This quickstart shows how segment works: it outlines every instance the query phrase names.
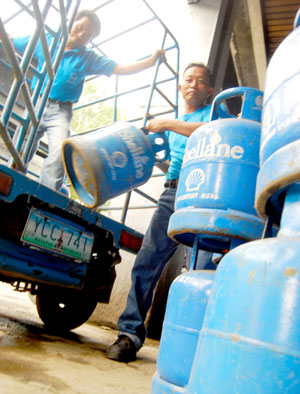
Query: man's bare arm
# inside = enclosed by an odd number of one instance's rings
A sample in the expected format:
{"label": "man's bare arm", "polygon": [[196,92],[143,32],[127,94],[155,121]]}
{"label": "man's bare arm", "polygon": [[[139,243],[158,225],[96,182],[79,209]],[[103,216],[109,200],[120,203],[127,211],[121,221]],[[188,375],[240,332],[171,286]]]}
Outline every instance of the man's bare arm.
{"label": "man's bare arm", "polygon": [[161,58],[164,62],[165,58],[165,50],[156,50],[151,56],[143,60],[134,63],[128,64],[117,64],[114,69],[112,73],[114,74],[121,75],[128,75],[140,72],[155,65],[158,58]]}
{"label": "man's bare arm", "polygon": [[168,170],[170,164],[169,160],[166,160],[166,161],[156,164],[156,165],[162,172],[166,174]]}
{"label": "man's bare arm", "polygon": [[167,130],[169,130],[188,137],[199,127],[205,124],[207,122],[187,122],[175,119],[152,119],[147,122],[147,125],[144,127],[148,130],[155,133],[163,132]]}

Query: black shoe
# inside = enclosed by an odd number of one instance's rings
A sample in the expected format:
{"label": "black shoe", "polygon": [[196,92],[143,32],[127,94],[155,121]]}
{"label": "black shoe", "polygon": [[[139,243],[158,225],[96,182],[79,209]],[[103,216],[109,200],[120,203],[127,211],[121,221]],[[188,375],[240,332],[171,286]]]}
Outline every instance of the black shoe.
{"label": "black shoe", "polygon": [[134,344],[130,338],[125,335],[122,335],[118,337],[118,339],[107,349],[106,353],[106,357],[110,359],[122,362],[128,363],[128,362],[136,360],[136,349]]}

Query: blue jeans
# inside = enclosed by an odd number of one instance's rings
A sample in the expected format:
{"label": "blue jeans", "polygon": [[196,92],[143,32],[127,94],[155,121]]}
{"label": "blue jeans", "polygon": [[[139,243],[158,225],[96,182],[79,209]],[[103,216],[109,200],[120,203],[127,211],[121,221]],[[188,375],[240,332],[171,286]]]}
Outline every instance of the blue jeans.
{"label": "blue jeans", "polygon": [[70,136],[70,125],[72,118],[73,111],[72,110],[72,105],[61,103],[54,103],[49,101],[46,107],[30,153],[29,161],[31,160],[38,146],[40,140],[46,132],[47,133],[48,143],[48,157],[43,162],[39,181],[46,186],[57,191],[60,190],[64,180],[65,173],[62,158],[62,144],[64,140]]}
{"label": "blue jeans", "polygon": [[[160,277],[165,266],[174,253],[178,245],[168,237],[167,232],[169,220],[174,211],[174,205],[176,193],[176,189],[172,188],[166,188],[158,200],[158,205],[154,213],[149,226],[144,237],[141,249],[137,255],[132,271],[132,283],[127,300],[126,308],[118,319],[119,335],[127,335],[134,343],[137,350],[142,346],[146,336],[146,329],[144,323],[147,313],[150,308],[155,287]],[[212,254],[204,251],[210,259]]]}

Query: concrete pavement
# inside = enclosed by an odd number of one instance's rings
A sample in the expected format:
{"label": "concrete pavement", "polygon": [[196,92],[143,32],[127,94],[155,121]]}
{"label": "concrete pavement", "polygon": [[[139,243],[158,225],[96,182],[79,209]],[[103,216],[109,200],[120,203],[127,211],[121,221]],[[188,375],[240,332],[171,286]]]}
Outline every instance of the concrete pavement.
{"label": "concrete pavement", "polygon": [[105,350],[116,338],[117,332],[107,327],[98,327],[87,323],[62,337],[48,333],[39,319],[34,305],[29,299],[27,294],[14,292],[11,286],[0,283],[0,393],[5,394],[38,394],[42,393],[79,394],[92,394],[96,393],[105,394],[137,394],[150,393],[152,377],[156,369],[156,363],[159,341],[147,340],[145,345],[138,354],[137,361],[127,364],[119,363],[105,358]]}

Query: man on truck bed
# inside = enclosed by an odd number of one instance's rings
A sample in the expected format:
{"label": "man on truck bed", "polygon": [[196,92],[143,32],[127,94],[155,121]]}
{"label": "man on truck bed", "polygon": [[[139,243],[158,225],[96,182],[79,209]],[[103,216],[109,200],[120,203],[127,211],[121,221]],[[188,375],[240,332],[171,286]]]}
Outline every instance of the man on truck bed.
{"label": "man on truck bed", "polygon": [[[201,63],[191,63],[184,70],[182,83],[179,87],[185,103],[184,114],[177,119],[151,119],[145,127],[152,132],[165,132],[169,142],[170,154],[170,162],[165,162],[165,170],[167,174],[165,188],[158,201],[157,207],[144,237],[141,249],[138,253],[132,271],[132,284],[129,293],[126,308],[118,319],[119,333],[118,340],[107,349],[106,356],[111,359],[123,362],[129,362],[136,359],[136,353],[143,344],[146,336],[146,330],[144,322],[152,301],[153,291],[165,266],[179,245],[168,237],[167,230],[170,217],[173,213],[178,180],[186,144],[189,136],[200,126],[209,121],[211,106],[204,104],[213,91],[210,72],[207,66]],[[201,263],[207,263],[211,257],[212,253],[201,251]]]}
{"label": "man on truck bed", "polygon": [[[118,64],[114,61],[104,56],[100,56],[90,49],[86,48],[87,44],[100,33],[100,21],[95,12],[88,10],[82,10],[77,13],[72,29],[69,34],[64,53],[60,64],[50,93],[48,102],[30,153],[29,160],[31,160],[38,146],[39,141],[46,131],[48,139],[48,156],[43,163],[40,176],[40,182],[49,187],[55,190],[60,190],[64,179],[64,170],[61,151],[62,142],[70,136],[70,126],[72,118],[72,107],[79,99],[82,92],[85,77],[89,75],[104,75],[109,76],[113,74],[124,75],[134,74],[155,65],[157,59],[160,57],[164,58],[165,54],[165,50],[158,50],[154,52],[152,56],[144,60],[129,64]],[[21,38],[13,38],[13,44],[18,51],[24,52],[30,37],[25,37]],[[38,62],[38,68],[41,69],[44,63],[44,57],[41,42],[39,42],[34,53],[34,56]],[[47,34],[48,45],[52,41],[52,36]],[[33,80],[33,89],[37,81]]]}

